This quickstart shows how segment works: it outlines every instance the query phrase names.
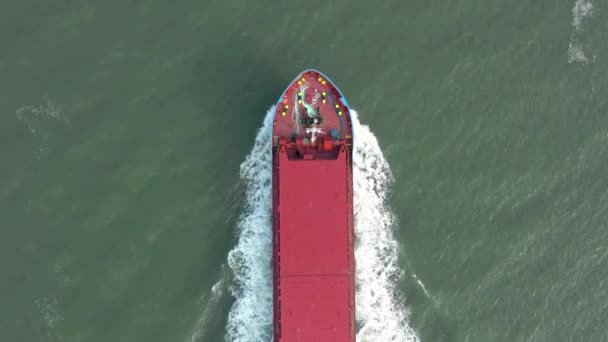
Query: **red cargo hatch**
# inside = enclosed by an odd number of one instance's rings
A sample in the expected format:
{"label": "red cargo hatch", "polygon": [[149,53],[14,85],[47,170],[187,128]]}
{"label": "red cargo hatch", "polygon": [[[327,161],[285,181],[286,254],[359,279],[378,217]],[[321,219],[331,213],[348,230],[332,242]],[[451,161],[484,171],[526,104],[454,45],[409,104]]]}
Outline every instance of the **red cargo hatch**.
{"label": "red cargo hatch", "polygon": [[288,160],[286,154],[280,154],[278,163],[280,188],[278,206],[280,218],[280,253],[280,314],[282,341],[349,341],[350,323],[351,280],[349,272],[350,244],[348,226],[348,205],[347,160],[345,152],[341,152],[336,160]]}
{"label": "red cargo hatch", "polygon": [[349,340],[349,322],[350,318],[349,305],[349,280],[347,276],[306,276],[302,277],[288,277],[282,278],[281,289],[282,341],[299,341],[314,342],[345,341]]}
{"label": "red cargo hatch", "polygon": [[348,275],[349,249],[347,215],[347,185],[345,157],[343,152],[337,160],[311,161],[294,161],[280,160],[280,199],[279,204],[281,235],[280,234],[281,258],[280,272],[281,276],[294,275]]}

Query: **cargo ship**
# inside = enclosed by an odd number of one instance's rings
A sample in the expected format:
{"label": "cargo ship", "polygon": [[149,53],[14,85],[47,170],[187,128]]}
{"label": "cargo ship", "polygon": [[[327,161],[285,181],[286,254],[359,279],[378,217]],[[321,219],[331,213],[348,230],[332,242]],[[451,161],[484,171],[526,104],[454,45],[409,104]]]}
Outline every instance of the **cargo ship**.
{"label": "cargo ship", "polygon": [[348,103],[336,85],[320,71],[309,69],[298,75],[279,98],[274,115],[272,140],[273,250],[273,320],[274,342],[354,342],[356,333],[355,308],[355,281],[352,152],[353,135],[351,118]]}

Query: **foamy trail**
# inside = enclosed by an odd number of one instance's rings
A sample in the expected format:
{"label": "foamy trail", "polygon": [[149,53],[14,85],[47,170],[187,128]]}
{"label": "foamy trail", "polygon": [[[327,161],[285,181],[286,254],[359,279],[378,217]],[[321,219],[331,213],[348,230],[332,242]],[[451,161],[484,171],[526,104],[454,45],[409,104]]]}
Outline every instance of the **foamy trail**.
{"label": "foamy trail", "polygon": [[193,333],[188,341],[191,342],[196,342],[200,341],[208,325],[209,321],[213,316],[215,310],[217,310],[219,301],[223,295],[225,288],[225,278],[220,278],[212,287],[209,294],[201,297],[201,302],[205,303],[203,311],[201,317],[197,323]]}
{"label": "foamy trail", "polygon": [[[354,151],[353,162],[355,225],[357,240],[355,252],[356,262],[356,281],[357,287],[356,300],[357,320],[361,326],[356,339],[361,342],[407,342],[419,340],[413,329],[409,326],[407,309],[401,299],[403,295],[396,286],[403,272],[398,265],[398,245],[393,236],[395,221],[387,203],[387,198],[393,179],[388,164],[382,154],[376,138],[366,126],[359,123],[356,112],[352,111],[354,135]],[[244,209],[237,227],[240,235],[237,246],[229,253],[228,263],[234,274],[235,280],[230,290],[236,300],[229,314],[226,337],[227,341],[242,342],[267,342],[272,340],[272,239],[271,216],[271,136],[274,107],[268,111],[263,125],[257,134],[254,147],[241,166],[241,178],[246,184]]]}
{"label": "foamy trail", "polygon": [[404,297],[397,287],[403,273],[398,264],[398,243],[393,236],[393,230],[395,226],[395,218],[388,205],[387,197],[393,184],[393,178],[388,163],[383,155],[376,138],[367,126],[360,123],[356,112],[352,110],[354,151],[353,158],[354,199],[356,246],[355,251],[356,273],[356,307],[357,319],[362,325],[357,335],[357,340],[361,342],[391,341],[400,342],[419,341],[417,335],[408,323],[408,311],[403,302],[397,299]]}
{"label": "foamy trail", "polygon": [[581,63],[586,64],[590,61],[585,54],[581,41],[580,36],[583,30],[582,25],[585,18],[590,17],[593,13],[594,6],[591,0],[576,0],[572,10],[573,19],[572,22],[572,32],[568,50],[569,63]]}
{"label": "foamy trail", "polygon": [[227,324],[226,340],[237,342],[267,342],[272,340],[272,238],[271,215],[271,140],[274,105],[267,113],[262,126],[256,136],[254,145],[252,150],[241,165],[240,176],[246,187],[244,208],[238,223],[239,239],[237,246],[228,254],[228,264],[234,275],[234,283],[230,288],[231,293],[236,299],[230,311]]}
{"label": "foamy trail", "polygon": [[55,131],[59,127],[66,127],[70,125],[70,121],[61,113],[61,108],[50,97],[46,96],[43,99],[43,103],[37,106],[29,105],[18,108],[15,113],[18,119],[25,124],[30,132],[32,137],[37,140],[37,150],[35,154],[36,159],[40,159],[48,154],[49,150],[49,141],[53,141],[50,132]]}

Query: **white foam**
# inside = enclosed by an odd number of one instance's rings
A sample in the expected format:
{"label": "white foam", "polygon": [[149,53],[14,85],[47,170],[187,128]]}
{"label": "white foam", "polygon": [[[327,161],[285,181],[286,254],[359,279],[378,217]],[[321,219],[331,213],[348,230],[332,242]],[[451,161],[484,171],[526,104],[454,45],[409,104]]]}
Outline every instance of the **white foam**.
{"label": "white foam", "polygon": [[397,300],[402,295],[397,288],[398,282],[403,273],[398,264],[398,243],[393,236],[393,229],[395,225],[395,218],[388,206],[387,197],[393,184],[393,177],[388,164],[382,153],[376,138],[367,126],[360,123],[357,117],[357,113],[352,111],[354,138],[353,166],[355,227],[357,245],[355,250],[357,291],[356,295],[357,319],[362,325],[356,339],[361,342],[392,341],[407,342],[420,340],[408,323],[408,311],[404,304]]}
{"label": "white foam", "polygon": [[[387,196],[393,181],[389,166],[382,154],[376,138],[368,127],[359,123],[357,115],[353,110],[354,148],[353,162],[355,226],[357,241],[355,252],[356,262],[356,316],[361,328],[356,336],[358,341],[386,342],[390,341],[407,342],[420,340],[409,325],[407,307],[397,298],[403,298],[396,285],[403,273],[398,264],[398,244],[393,235],[395,221],[387,203]],[[228,263],[235,276],[235,284],[229,288],[235,298],[235,302],[229,314],[226,337],[227,341],[242,342],[267,342],[272,340],[272,239],[271,216],[271,135],[274,108],[270,108],[256,137],[254,147],[241,166],[241,178],[246,184],[245,207],[238,224],[239,240],[236,247],[229,253]]]}
{"label": "white foam", "polygon": [[50,136],[50,128],[53,124],[53,122],[68,126],[70,125],[69,120],[61,114],[61,109],[50,97],[46,96],[43,99],[43,103],[37,106],[30,105],[21,107],[16,110],[16,117],[25,124],[33,137],[38,141],[38,145],[36,155],[37,159],[43,157],[48,151],[48,143]]}
{"label": "white foam", "polygon": [[225,279],[226,278],[222,277],[213,285],[208,295],[204,295],[201,297],[201,301],[206,303],[203,310],[202,314],[189,340],[191,342],[196,342],[200,340],[205,328],[208,324],[209,319],[213,317],[214,311],[216,311],[219,302],[224,292],[225,286]]}
{"label": "white foam", "polygon": [[58,301],[56,297],[46,297],[42,298],[39,298],[34,301],[40,313],[41,314],[48,329],[51,330],[57,326],[60,322],[64,320],[63,316],[58,309]]}
{"label": "white foam", "polygon": [[62,116],[60,108],[57,105],[50,97],[46,96],[43,99],[43,104],[36,106],[31,106],[31,105],[18,108],[16,112],[18,119],[25,123],[32,134],[34,135],[46,137],[48,133],[42,130],[41,124],[41,120],[49,118],[59,121],[65,124],[69,124],[69,122],[66,118]]}
{"label": "white foam", "polygon": [[581,30],[581,26],[583,19],[591,15],[593,10],[593,5],[590,0],[577,0],[572,10],[573,16],[573,23],[572,23],[574,30],[579,31]]}
{"label": "white foam", "polygon": [[258,133],[252,150],[241,165],[240,176],[246,185],[244,209],[237,227],[240,235],[237,245],[228,255],[228,264],[234,273],[235,283],[230,287],[230,291],[236,299],[230,311],[227,324],[226,340],[238,342],[266,342],[272,340],[272,239],[271,216],[271,138],[274,107],[270,108]]}
{"label": "white foam", "polygon": [[576,0],[572,10],[573,17],[572,26],[573,28],[569,45],[568,51],[569,63],[581,63],[586,64],[590,61],[585,54],[580,40],[580,36],[583,30],[582,25],[584,19],[592,15],[594,7],[590,0]]}
{"label": "white foam", "polygon": [[570,63],[580,63],[587,64],[589,61],[585,54],[583,49],[581,45],[578,41],[572,41],[569,46],[568,52],[569,62]]}

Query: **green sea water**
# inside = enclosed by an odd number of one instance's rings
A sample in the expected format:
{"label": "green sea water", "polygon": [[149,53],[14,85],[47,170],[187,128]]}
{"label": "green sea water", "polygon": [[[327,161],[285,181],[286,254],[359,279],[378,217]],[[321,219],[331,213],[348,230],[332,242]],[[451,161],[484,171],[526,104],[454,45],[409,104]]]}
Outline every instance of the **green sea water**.
{"label": "green sea water", "polygon": [[236,291],[228,256],[242,237],[238,228],[248,195],[239,168],[250,152],[268,109],[300,70],[315,66],[336,81],[363,123],[369,125],[392,171],[389,205],[397,223],[393,226],[403,278],[395,281],[401,299],[396,308],[407,315],[403,321],[420,341],[608,341],[608,0],[530,1],[283,1],[60,1],[0,1],[0,342],[151,341],[224,342]]}

